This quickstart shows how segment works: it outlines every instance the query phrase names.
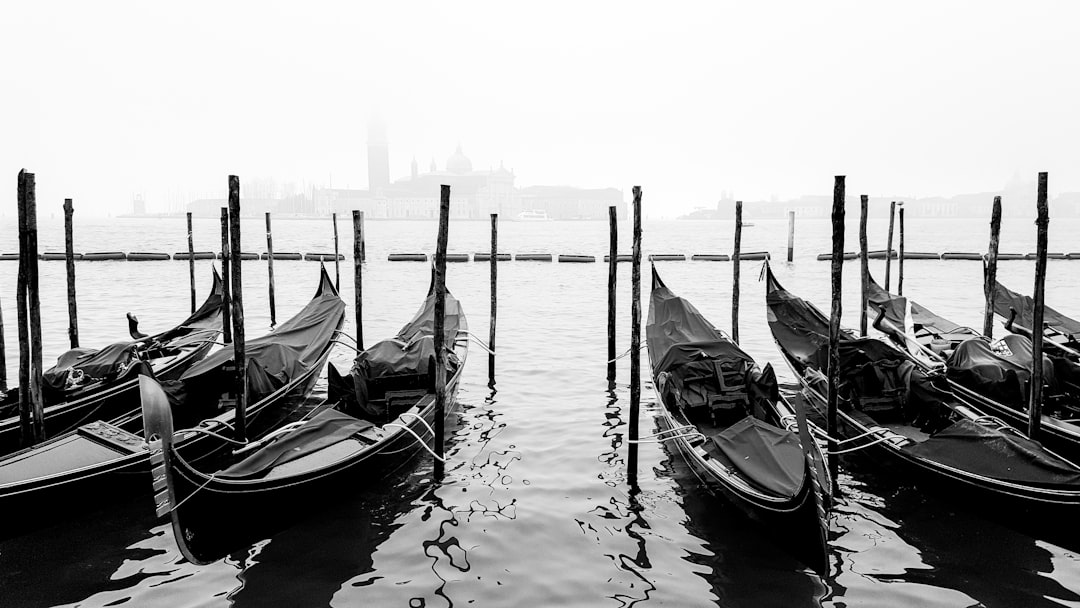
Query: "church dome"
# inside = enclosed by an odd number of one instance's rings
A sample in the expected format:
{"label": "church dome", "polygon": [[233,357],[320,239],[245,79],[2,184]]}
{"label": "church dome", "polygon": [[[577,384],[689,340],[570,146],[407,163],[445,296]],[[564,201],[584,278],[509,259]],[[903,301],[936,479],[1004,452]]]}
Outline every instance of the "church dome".
{"label": "church dome", "polygon": [[459,144],[455,153],[449,157],[446,163],[446,170],[451,173],[462,174],[472,172],[472,162],[464,155],[460,144]]}

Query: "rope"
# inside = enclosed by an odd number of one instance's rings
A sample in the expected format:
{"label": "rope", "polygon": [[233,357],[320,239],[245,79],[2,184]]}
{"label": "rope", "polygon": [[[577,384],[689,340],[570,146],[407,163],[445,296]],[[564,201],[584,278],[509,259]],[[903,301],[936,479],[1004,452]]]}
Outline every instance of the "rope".
{"label": "rope", "polygon": [[626,442],[635,444],[642,443],[662,443],[674,439],[688,439],[697,437],[701,437],[704,441],[708,439],[708,437],[697,431],[693,431],[695,432],[686,433],[660,438],[651,438],[656,436],[651,436],[634,440],[632,439],[627,439]]}
{"label": "rope", "polygon": [[423,448],[437,460],[444,463],[446,462],[445,458],[438,456],[431,448],[427,446],[425,441],[418,436],[416,433],[406,426],[394,423],[388,423],[383,425],[384,428],[391,427],[399,428],[407,432],[415,438],[416,438],[420,446]]}
{"label": "rope", "polygon": [[247,442],[240,441],[226,437],[222,435],[200,427],[194,427],[186,429],[179,430],[174,433],[175,434],[192,432],[204,434],[236,445],[246,446]]}
{"label": "rope", "polygon": [[617,361],[625,357],[630,355],[632,350],[632,346],[631,348],[629,348],[623,353],[614,358],[607,361],[607,363],[612,363]]}
{"label": "rope", "polygon": [[215,479],[216,473],[214,473],[201,485],[197,488],[190,494],[182,500],[175,505],[170,508],[170,512],[173,512],[180,508],[185,502],[194,496],[200,491],[206,487],[209,483]]}
{"label": "rope", "polygon": [[890,439],[888,436],[883,436],[869,443],[844,450],[832,451],[826,451],[827,454],[832,455],[839,455],[857,451],[881,443]]}
{"label": "rope", "polygon": [[399,416],[409,416],[413,418],[419,422],[423,426],[424,426],[428,433],[432,434],[433,438],[435,436],[435,432],[433,428],[429,425],[423,417],[418,415],[411,412],[402,412]]}

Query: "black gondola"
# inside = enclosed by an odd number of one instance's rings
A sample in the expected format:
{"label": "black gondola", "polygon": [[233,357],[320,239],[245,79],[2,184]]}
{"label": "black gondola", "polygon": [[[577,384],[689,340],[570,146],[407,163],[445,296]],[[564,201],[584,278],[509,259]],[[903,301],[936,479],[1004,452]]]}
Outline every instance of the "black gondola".
{"label": "black gondola", "polygon": [[[983,413],[972,401],[949,391],[939,375],[925,372],[907,354],[875,338],[859,338],[842,329],[840,343],[839,432],[846,437],[843,450],[872,449],[916,473],[918,482],[949,486],[949,495],[961,496],[970,504],[982,504],[994,511],[1008,512],[1011,508],[1062,509],[1073,515],[1080,507],[1080,467],[1052,453],[997,418]],[[809,401],[823,413],[826,406],[829,320],[819,309],[782,288],[767,266],[767,319],[779,350],[799,380]],[[984,500],[977,500],[962,489],[980,491]]]}
{"label": "black gondola", "polygon": [[[103,487],[134,476],[114,474],[149,469],[149,451],[142,435],[142,409],[118,426],[100,421],[81,426],[75,430],[0,460],[0,512],[29,514],[37,510],[50,511],[70,502],[70,493],[89,487],[81,482],[93,480]],[[278,426],[293,413],[294,406],[312,391],[343,323],[345,307],[324,268],[315,296],[298,314],[264,336],[246,341],[250,403],[246,411],[248,437],[256,437]],[[231,435],[235,409],[220,410],[219,401],[231,384],[233,348],[220,349],[187,370],[177,381],[168,382],[170,407],[182,424],[199,424],[177,434],[175,443],[191,459],[208,458],[229,444],[225,437]],[[22,522],[13,517],[0,531],[0,537],[16,532]]]}
{"label": "black gondola", "polygon": [[[974,329],[961,326],[939,316],[913,301],[887,292],[871,279],[867,308],[878,317],[875,326],[882,331],[899,347],[908,351],[925,371],[939,370],[943,366],[952,391],[974,401],[985,411],[998,416],[1020,430],[1029,428],[1028,399],[1033,357],[1030,333],[1007,335],[993,343]],[[1080,415],[1080,367],[1076,359],[1063,350],[1049,348],[1044,353],[1044,402],[1041,419],[1043,432],[1038,438],[1047,447],[1069,458],[1080,458],[1080,426],[1075,421]]]}
{"label": "black gondola", "polygon": [[[1030,297],[1011,291],[995,280],[994,291],[994,313],[1008,320],[1007,328],[1011,331],[1025,335],[1030,338],[1033,321],[1034,300]],[[1051,349],[1055,347],[1074,360],[1080,357],[1080,322],[1069,317],[1048,306],[1044,306],[1044,343]]]}
{"label": "black gondola", "polygon": [[[151,373],[162,380],[174,380],[207,354],[221,332],[222,286],[220,277],[214,268],[212,288],[206,300],[198,310],[172,329],[151,336],[137,335],[137,330],[132,331],[133,340],[110,345],[101,349],[83,348],[72,349],[59,357],[56,365],[43,373],[44,427],[46,439],[68,432],[90,421],[104,420],[114,424],[139,414],[138,376],[142,373]],[[20,419],[18,413],[18,387],[5,394],[0,405],[0,456],[8,455],[26,446],[20,446]]]}
{"label": "black gondola", "polygon": [[718,492],[752,519],[759,522],[816,572],[827,572],[827,525],[824,505],[832,489],[818,444],[811,437],[802,411],[780,395],[775,374],[770,364],[760,371],[752,358],[702,316],[690,302],[673,294],[663,283],[654,266],[646,335],[654,387],[663,406],[659,411],[660,432],[655,438],[675,446],[709,490]]}
{"label": "black gondola", "polygon": [[[359,353],[350,376],[342,377],[329,365],[330,398],[312,409],[303,419],[288,424],[208,467],[189,461],[174,439],[172,416],[165,393],[149,377],[142,380],[143,405],[151,446],[159,517],[170,513],[174,537],[183,555],[192,563],[207,564],[256,539],[269,529],[286,524],[291,514],[299,514],[320,491],[342,491],[363,481],[380,478],[422,452],[432,438],[435,409],[434,294],[432,290],[412,320],[391,339],[382,341]],[[444,330],[447,371],[445,416],[449,417],[457,406],[454,397],[468,351],[467,323],[457,300],[447,292]],[[227,513],[243,513],[245,521],[238,525]]]}

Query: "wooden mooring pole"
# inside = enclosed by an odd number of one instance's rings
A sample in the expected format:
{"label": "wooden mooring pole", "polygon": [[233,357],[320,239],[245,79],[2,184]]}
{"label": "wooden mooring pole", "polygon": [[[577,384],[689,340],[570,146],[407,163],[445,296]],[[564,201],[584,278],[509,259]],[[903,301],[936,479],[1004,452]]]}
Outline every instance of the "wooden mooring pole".
{"label": "wooden mooring pole", "polygon": [[1048,229],[1049,220],[1047,196],[1048,174],[1041,171],[1038,175],[1037,198],[1037,252],[1033,298],[1034,302],[1032,327],[1031,328],[1033,359],[1033,366],[1030,387],[1028,437],[1037,440],[1041,427],[1043,376],[1042,356],[1044,333],[1045,278],[1047,261]]}
{"label": "wooden mooring pole", "polygon": [[618,251],[618,222],[616,206],[609,206],[608,212],[609,222],[609,247],[608,280],[607,341],[607,379],[610,384],[615,382],[616,376],[616,295]]}
{"label": "wooden mooring pole", "polygon": [[793,210],[788,212],[789,219],[787,247],[787,262],[789,263],[793,262],[794,241],[795,219],[795,211]]}
{"label": "wooden mooring pole", "polygon": [[888,291],[891,285],[891,266],[893,247],[894,221],[896,205],[896,201],[890,202],[890,211],[887,241],[886,260],[885,283],[885,290]]}
{"label": "wooden mooring pole", "polygon": [[359,218],[360,216],[361,260],[362,261],[366,262],[366,232],[365,225],[364,221],[365,217],[364,211],[360,211]]}
{"label": "wooden mooring pole", "polygon": [[860,335],[864,337],[868,336],[868,313],[869,273],[867,227],[868,211],[868,195],[860,195],[860,220],[859,233],[860,255],[861,294],[860,305]]}
{"label": "wooden mooring pole", "polygon": [[737,345],[739,342],[739,325],[738,321],[739,313],[740,289],[740,259],[742,224],[742,201],[736,201],[735,214],[734,248],[732,257],[733,267],[732,308],[732,339]]}
{"label": "wooden mooring pole", "polygon": [[[839,372],[839,349],[840,325],[842,310],[842,278],[845,218],[845,176],[835,176],[832,215],[832,250],[831,273],[831,310],[829,334],[829,360],[828,379],[827,428],[829,452],[837,452],[838,425],[837,421]],[[830,477],[835,481],[838,476],[838,456],[830,453],[829,460]]]}
{"label": "wooden mooring pole", "polygon": [[642,192],[640,186],[633,186],[633,228],[632,237],[633,241],[632,260],[631,341],[631,362],[629,427],[628,432],[630,440],[627,463],[629,476],[632,482],[636,482],[637,462],[637,441],[639,437],[639,419],[641,384],[640,355],[641,335],[641,239],[642,235],[641,218],[641,204]]}
{"label": "wooden mooring pole", "polygon": [[904,209],[902,201],[899,206],[898,214],[899,230],[898,276],[897,295],[903,295],[904,263],[905,239]]}
{"label": "wooden mooring pole", "polygon": [[229,211],[228,207],[221,207],[221,255],[223,280],[222,287],[222,301],[224,314],[222,315],[223,333],[223,341],[227,344],[232,342],[231,317],[230,313],[231,301],[230,239],[229,216]]}
{"label": "wooden mooring pole", "polygon": [[362,212],[353,209],[352,214],[354,238],[353,243],[354,277],[355,305],[355,326],[357,347],[358,351],[364,351],[362,313],[362,263],[363,259],[362,250]]}
{"label": "wooden mooring pole", "polygon": [[495,351],[497,304],[497,265],[498,249],[497,245],[498,225],[498,214],[493,212],[490,216],[491,225],[490,262],[490,314],[489,337],[488,373],[489,387],[493,387],[495,382]]}
{"label": "wooden mooring pole", "polygon": [[18,174],[18,216],[20,249],[17,285],[17,300],[19,331],[19,403],[21,439],[24,446],[29,446],[44,439],[41,381],[40,299],[37,290],[37,259],[36,195],[34,174],[23,171]]}
{"label": "wooden mooring pole", "polygon": [[445,280],[450,198],[450,185],[441,185],[438,234],[435,257],[435,283],[434,322],[435,378],[434,440],[436,458],[434,464],[435,478],[441,478],[444,471],[444,445],[446,398],[446,359],[444,337],[446,284]]}
{"label": "wooden mooring pole", "polygon": [[228,178],[229,197],[228,220],[231,261],[230,287],[234,359],[236,369],[235,388],[235,423],[236,438],[241,441],[246,441],[246,407],[248,399],[248,387],[246,370],[245,335],[241,270],[240,191],[239,177],[231,174]]}
{"label": "wooden mooring pole", "polygon": [[340,273],[339,250],[339,242],[337,218],[336,212],[332,214],[334,246],[335,281],[335,289],[340,292]]}
{"label": "wooden mooring pole", "polygon": [[270,322],[271,327],[276,326],[276,303],[275,296],[274,259],[274,255],[272,235],[271,212],[265,212],[265,220],[267,247],[268,279],[268,294],[269,300]]}
{"label": "wooden mooring pole", "polygon": [[990,226],[990,240],[986,263],[986,270],[984,278],[984,291],[985,305],[983,333],[988,339],[993,337],[994,302],[998,255],[1002,208],[1001,207],[1001,196],[994,196]]}
{"label": "wooden mooring pole", "polygon": [[70,198],[65,200],[63,205],[65,220],[65,253],[67,284],[67,298],[69,322],[68,332],[69,336],[70,348],[74,349],[79,347],[79,336],[77,316],[75,270],[73,246],[73,202]]}
{"label": "wooden mooring pole", "polygon": [[193,240],[192,213],[187,211],[186,215],[187,229],[188,257],[189,265],[190,296],[191,313],[195,313],[197,306],[195,278],[195,266]]}

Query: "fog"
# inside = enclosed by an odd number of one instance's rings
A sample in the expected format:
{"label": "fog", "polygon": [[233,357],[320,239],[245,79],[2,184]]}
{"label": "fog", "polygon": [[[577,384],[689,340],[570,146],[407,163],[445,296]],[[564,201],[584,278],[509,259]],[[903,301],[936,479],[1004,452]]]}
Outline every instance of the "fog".
{"label": "fog", "polygon": [[73,197],[81,214],[128,213],[134,195],[142,195],[149,211],[168,211],[198,197],[224,197],[228,173],[286,184],[366,188],[368,122],[376,115],[387,125],[391,178],[408,175],[413,157],[425,169],[433,159],[441,166],[460,143],[476,168],[512,167],[518,186],[540,184],[622,188],[627,199],[633,184],[644,186],[646,216],[671,216],[717,202],[723,189],[746,201],[831,192],[833,175],[847,174],[849,192],[913,197],[989,191],[1048,170],[1052,193],[1080,190],[1079,53],[1076,48],[1080,8],[1068,2],[744,3],[505,2],[257,3],[59,2],[8,3],[0,51],[4,88],[0,164],[11,200],[0,212],[13,217],[16,173],[23,167],[35,173],[40,207]]}

